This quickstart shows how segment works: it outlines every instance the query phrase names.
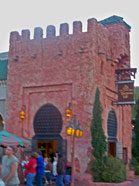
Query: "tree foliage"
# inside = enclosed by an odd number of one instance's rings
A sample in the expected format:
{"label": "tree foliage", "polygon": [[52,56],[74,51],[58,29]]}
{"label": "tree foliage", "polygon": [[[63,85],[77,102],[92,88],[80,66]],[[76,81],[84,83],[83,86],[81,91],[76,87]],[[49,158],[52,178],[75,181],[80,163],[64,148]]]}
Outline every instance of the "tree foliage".
{"label": "tree foliage", "polygon": [[139,164],[139,98],[136,103],[136,110],[135,125],[133,137],[133,142],[132,140],[133,146],[132,148],[133,156],[137,161]]}
{"label": "tree foliage", "polygon": [[132,120],[134,120],[136,116],[137,112],[136,109],[137,111],[138,104],[137,106],[137,102],[139,99],[139,87],[135,87],[134,93],[135,95],[135,100],[136,104],[134,105],[132,105]]}
{"label": "tree foliage", "polygon": [[102,109],[100,101],[100,93],[98,88],[96,89],[95,100],[93,110],[93,117],[91,125],[91,129],[92,141],[91,139],[92,149],[93,147],[92,152],[93,156],[97,159],[100,160],[104,157],[107,150],[106,139],[103,128],[102,127]]}
{"label": "tree foliage", "polygon": [[93,177],[93,180],[96,182],[114,182],[116,183],[124,181],[126,177],[126,169],[124,164],[123,161],[118,159],[119,158],[110,157],[106,155],[107,150],[107,146],[106,139],[102,125],[102,109],[100,101],[100,93],[98,87],[96,90],[94,105],[93,110],[93,118],[91,124],[91,132],[92,138],[91,142],[92,146],[92,150],[93,158],[90,165],[90,169],[92,173]]}

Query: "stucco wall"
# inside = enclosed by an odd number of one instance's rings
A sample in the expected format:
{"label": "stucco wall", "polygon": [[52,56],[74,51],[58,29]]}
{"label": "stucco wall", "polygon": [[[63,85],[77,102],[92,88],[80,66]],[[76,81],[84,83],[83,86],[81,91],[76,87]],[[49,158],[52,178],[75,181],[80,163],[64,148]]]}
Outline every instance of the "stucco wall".
{"label": "stucco wall", "polygon": [[[52,25],[47,27],[47,37],[43,38],[43,30],[40,28],[35,28],[34,35],[34,39],[30,40],[30,34],[29,30],[23,30],[21,35],[17,32],[11,32],[10,40],[9,61],[7,87],[7,110],[6,114],[7,126],[7,130],[24,137],[31,139],[34,134],[33,125],[34,117],[38,109],[46,103],[50,103],[56,106],[63,116],[63,128],[61,134],[62,137],[68,141],[67,149],[68,161],[71,161],[71,138],[67,137],[65,131],[68,122],[65,116],[65,109],[71,101],[73,112],[76,113],[84,130],[83,137],[80,139],[76,139],[76,151],[75,155],[76,161],[76,171],[83,173],[87,170],[87,167],[91,157],[91,138],[90,129],[92,116],[92,112],[96,87],[99,87],[100,91],[100,97],[103,109],[103,128],[107,137],[107,120],[109,111],[113,109],[116,115],[118,128],[117,133],[117,140],[123,143],[123,146],[128,148],[128,160],[131,159],[131,110],[130,106],[112,106],[111,101],[117,101],[117,88],[115,84],[115,69],[127,68],[125,67],[130,64],[129,31],[124,24],[121,23],[104,26],[98,23],[96,19],[88,19],[87,32],[82,32],[82,22],[73,22],[73,34],[69,35],[68,30],[68,24],[60,24],[60,35],[55,37],[55,29]],[[19,115],[22,105],[26,105],[26,117],[23,122],[20,120]],[[126,64],[123,65],[123,60]]]}

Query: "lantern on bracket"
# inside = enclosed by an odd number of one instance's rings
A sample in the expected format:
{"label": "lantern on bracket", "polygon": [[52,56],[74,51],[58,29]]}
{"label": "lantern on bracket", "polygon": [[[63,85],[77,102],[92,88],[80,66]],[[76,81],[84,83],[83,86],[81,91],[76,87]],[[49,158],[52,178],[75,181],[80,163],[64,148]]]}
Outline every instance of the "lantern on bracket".
{"label": "lantern on bracket", "polygon": [[66,109],[65,114],[67,118],[71,118],[72,117],[72,113],[71,104],[70,102],[69,105]]}
{"label": "lantern on bracket", "polygon": [[23,120],[26,116],[25,109],[26,109],[25,105],[21,107],[23,108],[21,109],[19,115],[20,119],[22,119]]}
{"label": "lantern on bracket", "polygon": [[78,122],[76,129],[76,135],[75,133],[76,137],[81,137],[83,134],[83,130],[81,126],[80,127],[79,119]]}
{"label": "lantern on bracket", "polygon": [[72,118],[69,124],[66,128],[66,132],[68,136],[73,136],[75,132],[75,128],[73,124],[72,123]]}

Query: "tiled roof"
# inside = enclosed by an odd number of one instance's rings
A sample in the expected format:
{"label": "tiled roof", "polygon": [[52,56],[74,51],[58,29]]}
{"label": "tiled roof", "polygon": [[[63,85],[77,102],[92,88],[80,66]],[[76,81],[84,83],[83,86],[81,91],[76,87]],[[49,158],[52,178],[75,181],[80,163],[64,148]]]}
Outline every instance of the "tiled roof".
{"label": "tiled roof", "polygon": [[128,25],[124,20],[123,22],[123,18],[119,16],[114,15],[112,16],[98,22],[101,24],[106,25],[117,23],[121,23],[125,24],[125,25],[130,31],[131,27],[132,26]]}
{"label": "tiled roof", "polygon": [[0,60],[3,59],[8,59],[8,52],[2,52],[4,53],[0,53]]}
{"label": "tiled roof", "polygon": [[7,80],[7,69],[8,63],[8,59],[2,59],[4,60],[0,59],[0,81],[5,80]]}

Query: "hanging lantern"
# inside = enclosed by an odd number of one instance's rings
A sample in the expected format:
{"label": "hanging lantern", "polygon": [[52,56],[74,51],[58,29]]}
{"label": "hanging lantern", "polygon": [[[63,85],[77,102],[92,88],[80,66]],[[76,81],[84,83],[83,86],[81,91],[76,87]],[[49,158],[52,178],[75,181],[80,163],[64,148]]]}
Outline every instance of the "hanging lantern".
{"label": "hanging lantern", "polygon": [[65,112],[66,117],[68,118],[72,117],[72,116],[71,103],[69,103],[69,105]]}
{"label": "hanging lantern", "polygon": [[1,122],[4,126],[5,123],[3,119]]}
{"label": "hanging lantern", "polygon": [[70,109],[66,109],[66,117],[70,118],[72,114],[72,111]]}
{"label": "hanging lantern", "polygon": [[80,125],[79,121],[78,120],[78,125],[77,125],[75,134],[77,137],[81,137],[83,134],[83,130],[81,126]]}
{"label": "hanging lantern", "polygon": [[75,129],[72,123],[71,123],[66,127],[66,131],[67,135],[72,136],[74,135]]}
{"label": "hanging lantern", "polygon": [[21,118],[19,119],[24,119],[26,114],[25,115],[25,111],[23,110],[21,110],[20,113],[19,117]]}

